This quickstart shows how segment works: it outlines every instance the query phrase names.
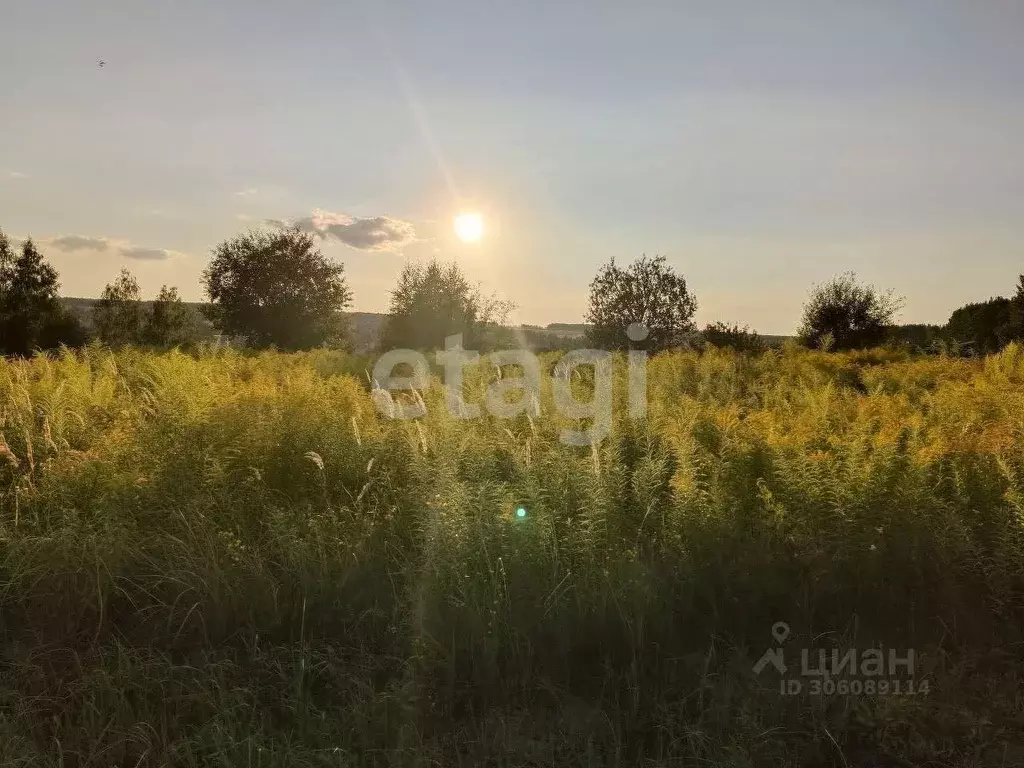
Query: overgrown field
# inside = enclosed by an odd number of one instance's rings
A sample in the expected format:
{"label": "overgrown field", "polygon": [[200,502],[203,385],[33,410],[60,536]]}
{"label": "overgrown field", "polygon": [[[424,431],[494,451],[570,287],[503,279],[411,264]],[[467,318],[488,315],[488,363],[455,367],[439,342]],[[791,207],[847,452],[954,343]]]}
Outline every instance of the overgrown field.
{"label": "overgrown field", "polygon": [[[548,390],[541,418],[457,420],[446,412],[438,386],[424,393],[429,415],[418,421],[389,421],[375,414],[361,361],[333,353],[164,355],[96,350],[0,365],[0,694],[0,766],[289,766],[376,765],[1011,766],[1024,764],[1024,350],[1012,348],[983,362],[871,352],[833,356],[789,349],[753,358],[722,352],[666,354],[650,361],[648,420],[634,423],[618,408],[612,435],[596,449],[562,446]],[[780,620],[792,629],[784,644],[790,677],[800,674],[800,649],[915,651],[914,681],[928,680],[928,694],[781,695],[778,670],[752,671]],[[615,398],[626,397],[620,360]]]}

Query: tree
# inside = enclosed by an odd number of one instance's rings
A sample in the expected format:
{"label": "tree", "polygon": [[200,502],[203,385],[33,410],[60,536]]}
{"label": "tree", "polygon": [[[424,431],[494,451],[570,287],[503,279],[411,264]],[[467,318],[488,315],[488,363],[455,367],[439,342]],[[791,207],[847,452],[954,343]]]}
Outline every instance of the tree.
{"label": "tree", "polygon": [[[586,320],[590,326],[587,331],[589,343],[599,348],[609,350],[631,347],[655,352],[681,344],[686,334],[697,330],[692,319],[698,303],[689,290],[685,279],[668,266],[664,256],[650,258],[643,256],[624,270],[616,265],[614,259],[602,266],[590,286],[589,307]],[[636,326],[627,333],[632,324],[643,324],[646,334]]]}
{"label": "tree", "polygon": [[886,340],[888,344],[907,347],[912,350],[922,352],[936,350],[943,338],[944,330],[942,326],[927,324],[905,324],[890,327],[888,331]]}
{"label": "tree", "polygon": [[713,346],[723,348],[730,348],[740,352],[760,352],[765,349],[765,345],[759,334],[751,330],[747,326],[741,327],[735,324],[731,325],[721,322],[716,322],[707,325],[702,332],[705,342]]}
{"label": "tree", "polygon": [[848,272],[812,289],[808,300],[804,305],[801,325],[798,331],[801,342],[812,348],[842,350],[863,348],[877,345],[885,340],[888,330],[902,306],[904,300],[890,292],[880,293],[872,286],[859,284],[854,273]]}
{"label": "tree", "polygon": [[943,333],[948,342],[969,353],[979,355],[995,353],[1012,341],[1024,341],[1024,275],[1020,275],[1014,295],[1010,298],[995,297],[983,302],[968,303],[952,313],[944,329]]}
{"label": "tree", "polygon": [[998,352],[1006,343],[1013,339],[1015,300],[1000,297],[996,297],[984,302],[970,303],[959,308],[952,313],[945,327],[945,336],[973,354],[982,355]]}
{"label": "tree", "polygon": [[392,292],[389,313],[381,334],[381,348],[437,349],[443,347],[446,336],[463,334],[463,347],[467,349],[480,349],[487,344],[493,331],[504,324],[512,305],[493,296],[487,297],[471,284],[455,263],[445,265],[434,259],[426,264],[407,263],[400,273],[396,289]]}
{"label": "tree", "polygon": [[142,331],[142,339],[147,344],[158,347],[171,347],[185,345],[195,340],[197,336],[194,319],[190,310],[180,299],[177,288],[163,285],[158,296],[152,305],[145,319]]}
{"label": "tree", "polygon": [[1012,297],[1008,320],[1000,330],[1004,343],[1024,341],[1024,273],[1019,278],[1014,296]]}
{"label": "tree", "polygon": [[62,346],[72,348],[85,346],[90,340],[90,335],[86,328],[74,314],[63,306],[59,306],[55,312],[43,326],[38,341],[38,348],[45,350],[57,349]]}
{"label": "tree", "polygon": [[57,272],[43,257],[30,238],[23,243],[20,255],[16,255],[5,235],[0,230],[0,352],[9,355],[27,356],[37,349],[54,348],[62,344],[73,345],[84,340],[84,332],[78,323],[60,304],[58,294],[59,285]]}
{"label": "tree", "polygon": [[139,286],[135,278],[126,268],[122,268],[118,277],[113,283],[106,285],[99,300],[93,307],[93,321],[99,338],[103,343],[113,347],[140,343],[142,339],[143,316]]}
{"label": "tree", "polygon": [[10,354],[14,341],[15,334],[11,325],[13,308],[11,292],[16,256],[6,235],[0,229],[0,351],[4,354]]}
{"label": "tree", "polygon": [[221,332],[233,336],[245,336],[250,345],[260,347],[274,345],[285,350],[308,349],[328,342],[341,343],[347,333],[342,311],[351,304],[351,293],[345,280],[343,265],[328,260],[314,244],[314,236],[294,228],[276,231],[252,230],[222,243],[214,250],[212,260],[203,274],[203,283],[212,304],[203,310]]}

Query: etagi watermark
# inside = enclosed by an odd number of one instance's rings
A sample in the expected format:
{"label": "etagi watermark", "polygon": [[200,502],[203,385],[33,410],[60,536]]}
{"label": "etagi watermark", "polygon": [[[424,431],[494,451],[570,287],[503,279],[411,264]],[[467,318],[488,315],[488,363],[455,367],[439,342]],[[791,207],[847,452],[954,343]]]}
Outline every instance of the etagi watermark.
{"label": "etagi watermark", "polygon": [[778,646],[767,650],[755,664],[752,671],[759,675],[770,665],[780,674],[779,691],[781,695],[860,695],[878,696],[893,695],[927,695],[929,691],[929,679],[917,679],[915,672],[915,651],[911,648],[901,652],[896,649],[889,649],[887,654],[878,648],[859,650],[855,648],[843,650],[832,649],[830,654],[824,649],[800,649],[800,669],[788,665],[782,645],[790,635],[790,628],[785,622],[778,622],[772,626],[772,635]]}
{"label": "etagi watermark", "polygon": [[[553,371],[552,386],[554,405],[559,414],[571,419],[593,419],[588,429],[561,429],[560,440],[566,445],[587,446],[599,443],[610,433],[612,422],[613,394],[612,352],[593,349],[581,349],[568,352],[559,360]],[[426,415],[426,406],[418,392],[429,388],[429,366],[426,356],[414,350],[400,349],[386,352],[375,363],[372,375],[374,383],[373,399],[379,414],[394,419],[413,419]],[[491,415],[506,420],[525,414],[540,417],[541,365],[536,355],[525,349],[493,351],[484,357],[499,371],[499,379],[489,385],[485,393],[484,406]],[[444,351],[436,352],[436,362],[444,367],[443,382],[447,411],[457,418],[478,418],[481,412],[479,404],[466,402],[462,395],[464,367],[481,363],[481,354],[463,349],[461,333],[446,338]],[[627,354],[628,415],[633,419],[645,418],[647,410],[647,352],[631,349]],[[585,366],[593,367],[593,398],[588,401],[576,400],[572,388],[572,378],[577,369]],[[642,323],[632,323],[625,332],[632,341],[639,342],[647,338],[649,331]],[[412,392],[413,402],[402,402],[392,398],[391,391]],[[504,366],[518,365],[525,375],[514,377],[503,375]],[[403,363],[411,369],[412,376],[394,376],[394,369]],[[518,399],[509,400],[517,392],[521,393]]]}

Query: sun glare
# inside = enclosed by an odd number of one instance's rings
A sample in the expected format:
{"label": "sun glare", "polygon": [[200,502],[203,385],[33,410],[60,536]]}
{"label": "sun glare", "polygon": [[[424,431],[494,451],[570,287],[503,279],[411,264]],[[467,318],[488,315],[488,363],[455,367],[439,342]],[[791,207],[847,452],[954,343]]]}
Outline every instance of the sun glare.
{"label": "sun glare", "polygon": [[475,212],[462,212],[454,219],[454,229],[457,236],[463,241],[469,243],[474,243],[479,241],[483,235],[484,228],[483,224],[483,220],[480,214]]}

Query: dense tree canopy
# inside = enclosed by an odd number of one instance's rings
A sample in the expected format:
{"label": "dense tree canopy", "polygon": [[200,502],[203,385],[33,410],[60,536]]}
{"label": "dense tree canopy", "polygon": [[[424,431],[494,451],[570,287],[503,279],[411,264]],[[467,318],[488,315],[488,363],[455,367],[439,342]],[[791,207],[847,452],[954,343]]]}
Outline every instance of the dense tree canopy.
{"label": "dense tree canopy", "polygon": [[113,283],[106,285],[99,300],[93,307],[93,321],[98,338],[105,344],[116,347],[140,342],[143,318],[140,287],[133,275],[127,269],[122,268],[118,277]]}
{"label": "dense tree canopy", "polygon": [[80,325],[60,304],[58,294],[59,283],[56,270],[45,260],[30,238],[22,244],[20,253],[16,253],[6,236],[0,230],[0,353],[11,355],[27,356],[37,349],[54,348],[62,344],[75,345],[85,342],[85,334]]}
{"label": "dense tree canopy", "polygon": [[798,333],[803,343],[812,348],[844,350],[865,348],[882,343],[902,305],[902,299],[889,292],[881,293],[872,286],[860,284],[851,271],[814,287],[803,309],[802,321]]}
{"label": "dense tree canopy", "polygon": [[952,313],[946,326],[945,335],[963,346],[973,354],[986,354],[996,352],[1013,339],[1013,328],[1015,301],[1003,297],[996,297],[983,302],[970,303],[959,308]]}
{"label": "dense tree canopy", "polygon": [[891,327],[888,331],[886,339],[887,344],[904,345],[915,351],[933,351],[940,348],[945,337],[945,330],[943,326],[932,324],[905,324]]}
{"label": "dense tree canopy", "polygon": [[177,288],[163,285],[157,297],[152,304],[145,318],[142,329],[142,340],[149,345],[159,347],[171,347],[185,345],[195,341],[198,335],[193,314],[180,299]]}
{"label": "dense tree canopy", "polygon": [[306,349],[328,343],[342,343],[345,335],[344,309],[351,303],[351,293],[345,280],[343,265],[327,259],[315,245],[314,236],[293,228],[279,231],[253,230],[221,243],[214,251],[212,260],[203,275],[203,282],[211,302],[209,317],[222,332],[231,336],[244,336],[250,345],[264,347],[273,345],[285,350]]}
{"label": "dense tree canopy", "polygon": [[408,263],[401,271],[396,289],[392,292],[389,313],[382,332],[381,348],[438,349],[443,348],[446,336],[462,334],[464,349],[481,349],[488,341],[487,331],[503,324],[512,305],[496,298],[483,296],[479,289],[471,284],[456,264],[443,264],[435,259],[425,264]]}
{"label": "dense tree canopy", "polygon": [[[669,267],[664,256],[651,258],[643,256],[625,269],[620,268],[613,259],[601,267],[590,287],[589,307],[586,318],[589,342],[599,348],[609,350],[631,347],[653,351],[663,350],[682,343],[685,334],[696,330],[692,319],[697,309],[697,301],[688,288],[685,278]],[[642,324],[644,330],[627,335],[627,330],[633,324]]]}
{"label": "dense tree canopy", "polygon": [[1019,342],[1024,340],[1024,273],[1019,278],[1015,293],[1011,300],[1011,305],[1008,319],[1001,329],[1001,333],[1006,342],[1015,341]]}
{"label": "dense tree canopy", "polygon": [[105,287],[100,298],[93,307],[93,319],[99,339],[106,344],[114,347],[133,344],[159,348],[167,348],[186,345],[197,341],[200,336],[194,313],[181,301],[176,288],[163,285],[157,297],[148,308],[143,304],[138,283],[129,271],[123,267],[117,279]]}

